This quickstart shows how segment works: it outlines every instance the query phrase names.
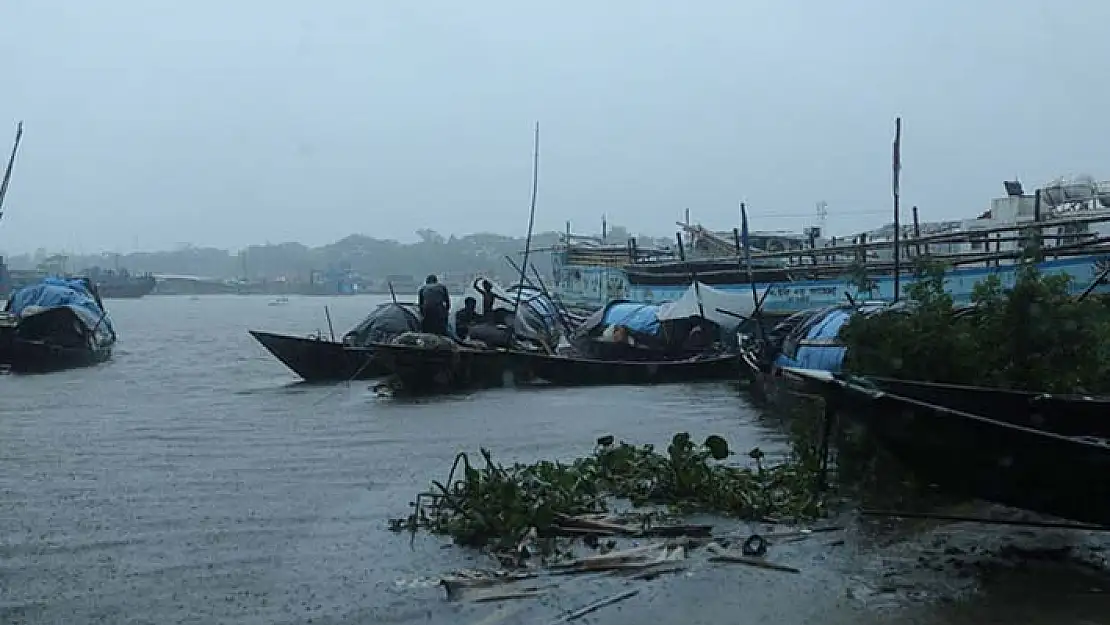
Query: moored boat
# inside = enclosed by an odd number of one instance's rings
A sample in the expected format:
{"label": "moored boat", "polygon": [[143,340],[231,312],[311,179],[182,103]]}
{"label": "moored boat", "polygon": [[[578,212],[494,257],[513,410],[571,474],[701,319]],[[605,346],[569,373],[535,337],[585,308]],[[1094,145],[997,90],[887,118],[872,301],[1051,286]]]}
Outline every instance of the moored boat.
{"label": "moored boat", "polygon": [[[1077,394],[1057,394],[956,384],[905,380],[873,376],[860,376],[855,378],[859,383],[884,392],[973,414],[1017,425],[1040,429],[1066,436],[1091,437],[1110,440],[1110,398]],[[788,373],[795,370],[788,368],[783,370]]]}
{"label": "moored boat", "polygon": [[[644,248],[636,239],[615,242],[609,238],[580,237],[568,233],[550,250],[555,274],[553,292],[564,301],[597,306],[616,298],[641,303],[660,303],[677,297],[695,280],[729,291],[744,292],[752,289],[767,294],[762,311],[785,316],[805,309],[837,305],[847,292],[855,301],[872,300],[893,301],[901,297],[901,288],[916,281],[910,257],[931,257],[947,264],[945,288],[957,303],[969,303],[976,284],[995,274],[1006,284],[1012,283],[1030,237],[1036,237],[1045,257],[1037,266],[1044,274],[1069,275],[1077,294],[1110,263],[1110,242],[1105,225],[1110,219],[1110,182],[1093,186],[1083,194],[1063,194],[1049,186],[1033,194],[1026,193],[1018,182],[1006,182],[1006,196],[991,199],[990,208],[972,219],[915,224],[914,233],[902,232],[896,254],[893,224],[849,237],[822,237],[823,227],[810,227],[799,233],[753,232],[743,241],[739,233],[712,232],[699,225],[680,224],[687,236],[685,246],[679,233],[678,249],[653,242]],[[1110,293],[1110,282],[1103,280],[1093,288],[1095,293]],[[750,263],[740,259],[750,254]]]}
{"label": "moored boat", "polygon": [[12,294],[0,316],[0,364],[16,372],[45,372],[92,365],[109,360],[117,337],[112,321],[93,285],[86,279],[47,278],[38,283],[27,286]]}
{"label": "moored boat", "polygon": [[[562,327],[570,322],[557,305],[539,289],[526,285],[519,285],[504,289],[491,284],[494,297],[493,308],[483,312],[482,319],[468,328],[468,337],[460,341],[451,336],[442,336],[414,331],[370,342],[367,346],[378,355],[385,366],[407,390],[417,392],[496,386],[502,385],[514,364],[513,353],[543,352],[553,353],[562,336]],[[449,332],[455,335],[453,320]]]}
{"label": "moored boat", "polygon": [[152,292],[156,285],[156,279],[150,274],[134,275],[124,268],[114,270],[91,267],[85,273],[83,277],[87,277],[95,285],[100,296],[105,299],[126,298],[140,298]]}
{"label": "moored boat", "polygon": [[832,410],[845,419],[861,424],[869,435],[914,473],[948,492],[1087,523],[1110,525],[1110,447],[1104,439],[1066,435],[1055,430],[1079,432],[1095,413],[1068,413],[1056,405],[1056,420],[1045,419],[1045,427],[1030,427],[1030,413],[1022,409],[1015,415],[999,407],[988,412],[996,418],[972,410],[985,395],[927,391],[918,386],[873,381],[821,371],[787,368],[783,373],[816,385]]}
{"label": "moored boat", "polygon": [[752,314],[755,304],[752,296],[724,292],[696,282],[675,301],[657,305],[615,301],[588,317],[569,338],[570,350],[560,354],[524,353],[517,355],[517,367],[524,377],[559,385],[622,384],[647,384],[736,378],[737,372],[736,331],[740,324]]}
{"label": "moored boat", "polygon": [[374,354],[369,345],[375,342],[386,342],[406,332],[419,331],[420,319],[414,304],[398,303],[384,303],[375,308],[365,319],[343,336],[341,341],[329,340],[320,335],[305,337],[252,330],[248,332],[275,357],[306,382],[326,382],[374,379],[388,373],[388,369]]}
{"label": "moored boat", "polygon": [[372,350],[345,347],[342,342],[332,341],[320,335],[305,337],[253,330],[249,330],[250,335],[283,364],[306,382],[326,382],[373,379],[385,374],[384,366],[374,361]]}

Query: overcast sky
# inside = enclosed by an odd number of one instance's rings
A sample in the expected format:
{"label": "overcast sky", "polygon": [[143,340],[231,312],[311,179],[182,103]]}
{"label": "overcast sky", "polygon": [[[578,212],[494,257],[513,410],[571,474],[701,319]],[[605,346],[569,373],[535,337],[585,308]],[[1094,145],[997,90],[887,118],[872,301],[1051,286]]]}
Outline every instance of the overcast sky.
{"label": "overcast sky", "polygon": [[902,206],[919,205],[923,219],[972,217],[1003,192],[1002,180],[1017,175],[1030,187],[1062,175],[1087,174],[1110,179],[1110,36],[1110,2],[1007,0],[843,0],[619,1],[593,2],[301,0],[3,0],[0,4],[0,140],[5,156],[18,119],[27,122],[24,143],[0,225],[0,249],[12,253],[42,247],[82,252],[169,248],[181,242],[226,247],[294,240],[317,246],[355,232],[410,241],[416,228],[430,227],[445,233],[526,232],[533,122],[541,121],[541,158],[537,229],[598,230],[602,214],[633,231],[670,236],[685,207],[706,226],[727,230],[736,224],[738,200],[748,201],[753,229],[796,229],[816,223],[816,202],[828,202],[828,228],[839,235],[890,221],[890,156],[894,117],[904,117]]}

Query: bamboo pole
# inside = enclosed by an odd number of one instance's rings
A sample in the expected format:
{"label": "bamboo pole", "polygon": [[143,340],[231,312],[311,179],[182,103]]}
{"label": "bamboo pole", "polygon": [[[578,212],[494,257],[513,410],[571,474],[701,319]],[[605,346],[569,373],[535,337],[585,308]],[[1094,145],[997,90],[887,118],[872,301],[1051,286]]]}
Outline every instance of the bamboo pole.
{"label": "bamboo pole", "polygon": [[18,122],[14,143],[7,163],[2,181],[0,181],[0,220],[3,216],[3,205],[12,175],[16,158],[23,134],[23,121]]}
{"label": "bamboo pole", "polygon": [[900,295],[900,222],[900,193],[899,188],[901,164],[900,160],[902,119],[898,116],[895,123],[895,136],[893,146],[892,173],[893,177],[892,186],[894,218],[893,253],[894,274],[893,281],[894,290],[893,301],[898,302]]}
{"label": "bamboo pole", "polygon": [[534,139],[532,187],[529,218],[523,262],[520,269],[520,277],[518,283],[517,294],[513,309],[514,321],[510,328],[510,337],[514,335],[519,315],[519,307],[522,295],[524,282],[526,277],[524,273],[529,264],[530,251],[534,225],[535,212],[538,188],[539,145],[540,133],[540,126],[538,120],[535,125]]}

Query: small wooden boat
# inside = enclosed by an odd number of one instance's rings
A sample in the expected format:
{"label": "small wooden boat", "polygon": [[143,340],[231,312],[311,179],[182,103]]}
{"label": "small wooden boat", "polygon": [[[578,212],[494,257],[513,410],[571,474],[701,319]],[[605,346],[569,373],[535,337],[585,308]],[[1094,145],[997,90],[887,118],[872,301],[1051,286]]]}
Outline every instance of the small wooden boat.
{"label": "small wooden boat", "polygon": [[[510,287],[507,291],[491,283],[494,296],[494,307],[481,322],[469,327],[469,340],[459,341],[451,337],[414,331],[404,333],[387,340],[374,341],[367,345],[398,380],[406,391],[422,393],[438,391],[502,386],[515,363],[512,355],[517,352],[551,351],[561,338],[560,327],[568,321],[559,315],[559,308],[540,290],[527,285]],[[519,310],[513,310],[519,298]]]}
{"label": "small wooden boat", "polygon": [[[1105,440],[1063,434],[1023,424],[1021,414],[1011,421],[971,412],[986,395],[970,392],[959,394],[907,384],[873,384],[864,379],[811,370],[785,369],[783,374],[818,386],[834,412],[864,426],[868,434],[915,474],[952,493],[1081,522],[1110,525],[1110,447]],[[1079,414],[1070,425],[1065,417],[1059,429],[1074,431],[1087,418]],[[1001,406],[990,413],[1002,418],[1006,415]]]}
{"label": "small wooden boat", "polygon": [[694,284],[677,301],[660,304],[642,304],[616,299],[585,319],[569,338],[570,352],[561,354],[523,353],[515,354],[517,372],[523,378],[559,385],[650,384],[733,379],[738,375],[738,363],[735,351],[736,330],[754,307],[750,296],[723,292],[701,284]]}
{"label": "small wooden boat", "polygon": [[117,338],[112,322],[93,284],[85,278],[72,279],[46,278],[37,283],[27,286],[12,294],[0,316],[0,364],[14,372],[37,373],[94,365],[110,359]]}
{"label": "small wooden boat", "polygon": [[555,385],[575,386],[585,385],[653,384],[735,379],[738,365],[736,354],[720,354],[694,357],[680,360],[639,360],[617,361],[567,355],[551,355],[539,353],[517,353],[513,354],[516,370],[520,379],[535,379]]}
{"label": "small wooden boat", "polygon": [[373,349],[347,346],[340,342],[328,340],[322,336],[302,337],[250,330],[249,334],[276,358],[306,382],[326,382],[373,379],[385,375],[388,371],[383,363],[373,358]]}
{"label": "small wooden boat", "polygon": [[413,303],[385,303],[378,306],[361,322],[343,336],[342,341],[328,340],[321,336],[304,337],[252,330],[248,332],[275,357],[304,380],[310,382],[328,382],[372,379],[386,375],[389,371],[385,364],[374,358],[373,349],[367,345],[377,342],[386,342],[406,332],[420,330],[420,318]]}

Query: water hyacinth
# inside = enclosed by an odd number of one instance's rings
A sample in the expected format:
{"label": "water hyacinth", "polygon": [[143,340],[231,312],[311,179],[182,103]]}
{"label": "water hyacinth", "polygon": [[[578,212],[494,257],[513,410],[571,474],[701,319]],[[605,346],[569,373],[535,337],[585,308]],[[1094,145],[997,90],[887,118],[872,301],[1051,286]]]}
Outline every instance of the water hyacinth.
{"label": "water hyacinth", "polygon": [[748,454],[755,466],[738,466],[725,462],[733,455],[724,439],[715,435],[696,445],[687,433],[676,434],[664,454],[652,446],[615,443],[612,436],[600,438],[592,454],[567,463],[547,461],[505,467],[495,462],[489,450],[481,450],[482,466],[473,466],[466,454],[459,454],[446,483],[433,482],[431,492],[419,494],[412,515],[392,522],[393,530],[425,530],[451,536],[458,544],[501,551],[513,549],[533,531],[543,538],[559,534],[558,521],[577,515],[606,512],[615,500],[625,500],[632,506],[661,506],[676,512],[707,512],[754,520],[772,515],[795,518],[813,518],[824,514],[824,502],[815,492],[819,465],[812,456],[792,456],[781,464],[764,465],[762,452],[755,448]]}

